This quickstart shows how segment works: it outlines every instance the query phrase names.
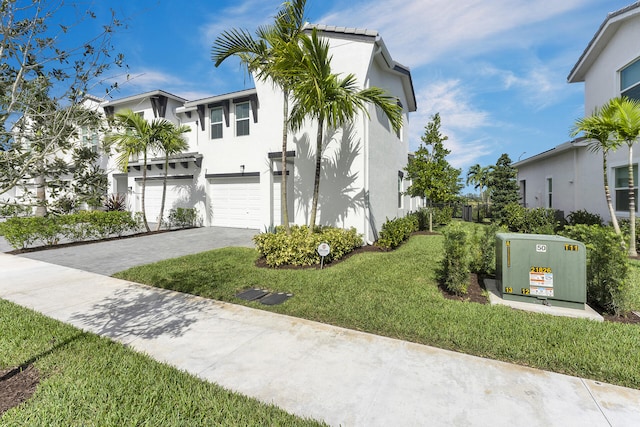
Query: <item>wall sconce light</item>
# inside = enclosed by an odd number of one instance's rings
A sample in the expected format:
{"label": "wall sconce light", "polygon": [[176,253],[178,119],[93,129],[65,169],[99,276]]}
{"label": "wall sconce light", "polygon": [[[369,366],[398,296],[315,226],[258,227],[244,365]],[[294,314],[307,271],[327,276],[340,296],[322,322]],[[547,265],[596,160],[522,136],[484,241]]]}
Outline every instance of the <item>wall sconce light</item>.
{"label": "wall sconce light", "polygon": [[244,174],[245,170],[245,165],[243,164],[244,165],[240,165],[241,173]]}

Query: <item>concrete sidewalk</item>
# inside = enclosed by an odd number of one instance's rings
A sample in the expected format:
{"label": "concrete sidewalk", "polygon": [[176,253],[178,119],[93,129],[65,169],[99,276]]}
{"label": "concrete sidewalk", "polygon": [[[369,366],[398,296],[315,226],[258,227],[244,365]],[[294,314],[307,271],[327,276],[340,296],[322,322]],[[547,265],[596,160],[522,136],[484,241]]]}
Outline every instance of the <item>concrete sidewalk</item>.
{"label": "concrete sidewalk", "polygon": [[509,426],[631,426],[640,423],[640,391],[480,358],[234,305],[135,284],[101,275],[0,253],[0,297],[86,330],[110,337],[150,356],[230,389],[278,406],[292,413],[325,421],[331,425],[356,426],[416,426],[420,425]]}

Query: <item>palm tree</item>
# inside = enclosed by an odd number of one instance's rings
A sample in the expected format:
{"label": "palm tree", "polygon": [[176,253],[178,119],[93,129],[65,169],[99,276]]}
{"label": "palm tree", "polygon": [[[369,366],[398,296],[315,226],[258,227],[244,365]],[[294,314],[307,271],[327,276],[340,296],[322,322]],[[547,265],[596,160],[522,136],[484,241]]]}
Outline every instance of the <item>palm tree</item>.
{"label": "palm tree", "polygon": [[630,235],[629,256],[636,257],[637,255],[636,245],[635,200],[633,169],[633,146],[637,141],[640,135],[640,101],[624,97],[612,98],[605,108],[613,108],[613,130],[619,142],[624,142],[628,147],[628,179]]}
{"label": "palm tree", "polygon": [[274,24],[258,28],[255,39],[247,30],[235,29],[225,31],[213,42],[212,55],[216,68],[230,56],[237,56],[257,80],[265,81],[269,80],[283,91],[283,119],[281,161],[282,173],[281,196],[281,210],[283,217],[283,224],[287,233],[290,233],[286,186],[287,174],[287,159],[286,155],[288,135],[289,101],[293,79],[286,73],[282,73],[279,65],[284,51],[298,47],[299,41],[304,25],[304,15],[306,0],[293,0],[284,3],[275,18]]}
{"label": "palm tree", "polygon": [[603,177],[605,196],[612,223],[616,234],[620,235],[621,231],[616,217],[611,195],[608,179],[608,174],[607,157],[610,150],[616,150],[620,144],[618,140],[610,138],[613,131],[613,115],[614,111],[608,104],[605,108],[597,109],[593,115],[576,120],[570,136],[574,137],[581,133],[587,138],[591,140],[588,146],[589,150],[595,152],[602,151],[603,161]]}
{"label": "palm tree", "polygon": [[180,153],[188,148],[188,143],[185,138],[184,133],[192,131],[190,127],[185,125],[177,126],[172,123],[167,121],[167,131],[163,133],[157,143],[157,148],[164,153],[165,157],[164,167],[163,186],[160,210],[156,231],[160,230],[162,223],[166,197],[167,178],[168,172],[169,156]]}
{"label": "palm tree", "polygon": [[313,28],[311,36],[304,34],[300,36],[301,46],[290,47],[280,66],[296,81],[292,88],[293,92],[294,105],[291,112],[290,125],[293,131],[299,130],[308,116],[317,120],[316,157],[316,165],[311,215],[309,223],[311,233],[316,222],[321,166],[324,127],[337,128],[353,120],[359,110],[369,116],[366,104],[374,104],[382,110],[389,120],[393,129],[397,132],[402,127],[402,111],[395,98],[385,95],[384,91],[377,87],[358,89],[355,76],[350,74],[343,78],[331,72],[329,49],[328,41],[319,39],[316,28]]}
{"label": "palm tree", "polygon": [[[486,193],[482,190],[488,187],[489,180],[491,169],[490,165],[483,167],[479,164],[475,164],[469,168],[467,174],[466,183],[467,185],[471,184],[474,185],[474,189],[479,190],[482,204],[485,205],[485,197]],[[478,222],[480,222],[480,209],[478,209]]]}
{"label": "palm tree", "polygon": [[141,211],[145,228],[147,232],[151,231],[146,217],[145,202],[146,174],[147,168],[147,155],[149,150],[155,147],[162,135],[168,132],[171,123],[163,119],[159,120],[157,119],[150,123],[141,116],[130,110],[126,110],[116,114],[116,123],[121,127],[122,131],[118,133],[111,134],[106,137],[106,142],[109,144],[114,143],[117,147],[119,154],[116,161],[122,170],[127,172],[129,159],[133,155],[143,154],[142,177]]}

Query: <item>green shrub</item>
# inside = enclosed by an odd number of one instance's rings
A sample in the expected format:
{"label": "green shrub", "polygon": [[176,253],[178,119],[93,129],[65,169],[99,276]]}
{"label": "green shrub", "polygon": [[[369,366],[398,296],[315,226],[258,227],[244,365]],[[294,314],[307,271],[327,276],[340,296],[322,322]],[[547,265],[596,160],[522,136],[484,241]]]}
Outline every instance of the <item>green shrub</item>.
{"label": "green shrub", "polygon": [[37,223],[42,219],[38,217],[13,217],[0,224],[0,233],[14,249],[23,249],[29,247],[39,239],[39,226]]}
{"label": "green shrub", "polygon": [[120,236],[127,231],[134,231],[138,230],[138,225],[129,212],[121,212],[84,211],[69,215],[50,215],[46,217],[22,217],[10,218],[0,225],[0,232],[14,249],[24,249],[39,241],[46,245],[57,245],[61,239],[65,238],[71,241],[80,241],[90,239],[101,239],[116,235]]}
{"label": "green shrub", "polygon": [[530,234],[555,234],[561,226],[557,217],[557,211],[553,209],[537,208],[529,209],[524,207],[517,203],[509,203],[503,207],[501,224],[507,227],[509,231]]}
{"label": "green shrub", "polygon": [[422,208],[410,214],[416,218],[418,222],[418,231],[424,231],[429,229],[429,210],[425,208]]}
{"label": "green shrub", "polygon": [[385,249],[394,249],[409,237],[413,232],[418,231],[419,225],[419,220],[417,216],[411,214],[404,217],[389,220],[388,218],[382,226],[379,237],[377,241],[377,245]]}
{"label": "green shrub", "polygon": [[633,284],[630,281],[628,258],[625,246],[621,238],[611,228],[592,225],[577,224],[578,225],[566,227],[562,234],[567,237],[583,242],[587,249],[587,299],[589,303],[595,304],[608,312],[619,315],[625,313],[630,309],[629,300]]}
{"label": "green shrub", "polygon": [[294,225],[291,228],[291,232],[288,236],[282,226],[276,227],[275,232],[262,233],[254,236],[253,240],[260,255],[265,258],[267,265],[277,267],[285,265],[306,266],[320,264],[321,258],[317,252],[317,248],[321,242],[327,242],[332,250],[329,255],[325,257],[324,262],[328,263],[341,258],[363,244],[362,238],[354,228],[346,230],[333,227],[316,227],[312,234],[307,226],[298,226]]}
{"label": "green shrub", "polygon": [[601,216],[598,214],[589,213],[589,212],[583,209],[584,210],[573,211],[567,216],[568,220],[568,224],[572,226],[580,224],[589,225],[595,225],[602,226],[604,222]]}
{"label": "green shrub", "polygon": [[468,241],[469,245],[470,265],[470,271],[475,273],[484,274],[493,274],[495,271],[496,258],[495,260],[496,234],[501,231],[507,231],[495,224],[488,225],[490,226],[474,227]]}
{"label": "green shrub", "polygon": [[458,224],[453,223],[443,230],[444,242],[443,244],[444,254],[441,271],[443,280],[446,287],[449,291],[458,295],[466,295],[470,278],[470,258],[467,243],[468,238],[467,231]]}
{"label": "green shrub", "polygon": [[170,210],[168,219],[169,221],[169,226],[172,228],[185,228],[196,227],[198,224],[198,214],[197,209],[193,208],[178,208]]}

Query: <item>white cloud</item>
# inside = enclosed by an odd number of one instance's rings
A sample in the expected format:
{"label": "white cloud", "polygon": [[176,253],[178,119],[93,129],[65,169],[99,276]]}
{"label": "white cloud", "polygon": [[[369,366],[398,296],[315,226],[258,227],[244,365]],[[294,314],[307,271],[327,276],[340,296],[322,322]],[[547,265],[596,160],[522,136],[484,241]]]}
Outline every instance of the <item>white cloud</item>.
{"label": "white cloud", "polygon": [[[361,26],[379,31],[387,43],[396,60],[413,67],[429,63],[445,55],[476,55],[502,47],[520,44],[526,45],[530,42],[523,29],[535,24],[565,14],[595,0],[534,0],[530,1],[514,0],[406,0],[388,0],[382,4],[372,7],[370,2],[359,1],[346,8],[341,3],[340,10],[324,16],[321,20],[330,25]],[[555,37],[554,31],[561,32],[563,28],[547,29],[545,36],[549,40]]]}
{"label": "white cloud", "polygon": [[454,79],[437,81],[427,85],[416,94],[419,110],[411,115],[410,132],[410,150],[416,150],[420,142],[420,138],[424,133],[424,127],[435,113],[440,113],[441,121],[441,133],[449,138],[444,145],[452,151],[448,159],[454,167],[464,167],[477,161],[475,159],[491,152],[489,141],[482,137],[482,129],[492,126],[491,119],[489,113],[474,107],[471,91],[462,85],[460,81]]}

